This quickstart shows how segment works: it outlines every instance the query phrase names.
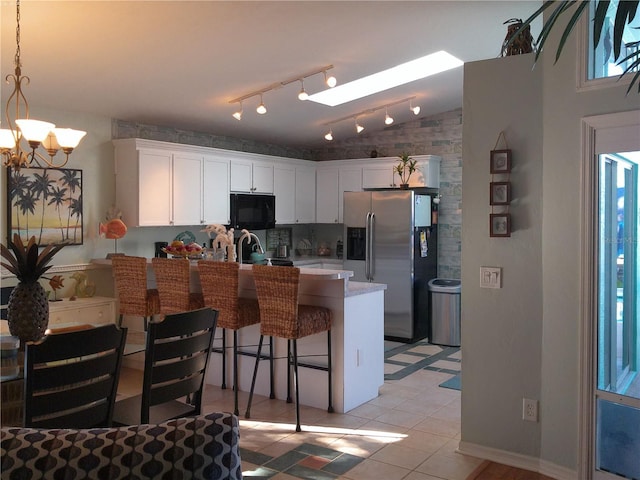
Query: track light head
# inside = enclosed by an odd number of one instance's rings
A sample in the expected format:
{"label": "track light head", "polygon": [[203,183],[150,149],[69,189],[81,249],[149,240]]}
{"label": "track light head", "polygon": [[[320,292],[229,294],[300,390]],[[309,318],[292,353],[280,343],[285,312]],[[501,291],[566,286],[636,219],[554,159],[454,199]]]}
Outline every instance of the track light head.
{"label": "track light head", "polygon": [[355,126],[357,134],[360,134],[364,129],[364,127],[357,122],[357,117],[355,120]]}
{"label": "track light head", "polygon": [[232,116],[237,120],[240,121],[242,118],[243,111],[242,102],[240,102],[240,108],[238,111],[234,112]]}
{"label": "track light head", "polygon": [[260,98],[260,103],[256,109],[256,112],[261,115],[266,114],[267,110],[263,102],[262,95],[261,93]]}
{"label": "track light head", "polygon": [[409,107],[410,111],[412,111],[414,115],[418,115],[419,114],[421,109],[420,106],[412,106],[412,103],[410,99],[410,103]]}
{"label": "track light head", "polygon": [[302,101],[303,101],[307,100],[309,96],[304,87],[304,79],[300,79],[301,85],[301,89],[298,94],[298,99]]}
{"label": "track light head", "polygon": [[332,131],[331,129],[325,134],[324,138],[328,141],[332,141],[333,139]]}
{"label": "track light head", "polygon": [[389,115],[387,111],[385,111],[385,118],[384,123],[387,125],[391,125],[394,121],[394,119],[390,116]]}
{"label": "track light head", "polygon": [[326,83],[328,87],[332,88],[336,86],[337,85],[337,81],[335,77],[331,75],[327,76],[327,72],[326,70],[322,73],[324,73],[325,83]]}

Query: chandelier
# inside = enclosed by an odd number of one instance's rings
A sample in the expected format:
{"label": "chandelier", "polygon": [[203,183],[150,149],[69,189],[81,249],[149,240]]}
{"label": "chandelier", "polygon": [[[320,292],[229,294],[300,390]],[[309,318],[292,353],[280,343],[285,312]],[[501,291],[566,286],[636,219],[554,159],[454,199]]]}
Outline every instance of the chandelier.
{"label": "chandelier", "polygon": [[[0,129],[0,153],[3,158],[3,166],[17,168],[35,166],[53,168],[62,168],[68,161],[70,154],[87,132],[65,128],[57,128],[54,124],[29,118],[29,106],[21,86],[30,84],[30,77],[22,75],[20,56],[20,0],[16,0],[16,36],[15,73],[6,75],[6,83],[13,82],[14,88],[6,103],[5,116],[8,128]],[[65,155],[60,164],[56,162],[54,158],[60,149]],[[47,151],[48,158],[36,150],[41,146]],[[23,138],[28,144],[28,148],[23,150],[22,143]],[[13,103],[13,112],[10,111]]]}

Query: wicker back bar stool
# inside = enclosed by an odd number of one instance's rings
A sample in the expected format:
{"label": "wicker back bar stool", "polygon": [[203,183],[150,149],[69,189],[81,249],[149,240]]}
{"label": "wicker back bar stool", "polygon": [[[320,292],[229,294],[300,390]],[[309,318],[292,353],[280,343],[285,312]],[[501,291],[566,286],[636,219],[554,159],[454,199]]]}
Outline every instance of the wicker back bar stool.
{"label": "wicker back bar stool", "polygon": [[190,292],[190,263],[188,259],[152,258],[152,265],[156,279],[156,283],[159,294],[160,302],[160,313],[164,315],[177,313],[204,308],[204,301],[201,293]]}
{"label": "wicker back bar stool", "polygon": [[[331,328],[332,314],[330,309],[321,306],[303,305],[298,303],[298,297],[300,269],[295,267],[277,267],[254,264],[252,268],[260,310],[260,328],[261,332],[245,418],[250,418],[250,412],[263,339],[264,335],[287,339],[287,380],[289,393],[291,369],[293,367],[295,390],[296,416],[296,432],[301,431],[299,401],[299,386],[297,340],[307,336],[327,331],[327,350],[328,364],[326,369],[328,373],[328,412],[333,413],[332,398]],[[287,403],[291,401],[288,393]]]}
{"label": "wicker back bar stool", "polygon": [[[222,381],[221,388],[226,389],[226,329],[233,330],[233,377],[234,399],[234,414],[239,416],[238,401],[238,330],[247,326],[256,324],[260,322],[260,312],[257,299],[241,297],[238,295],[239,279],[239,264],[235,262],[221,262],[201,259],[198,263],[198,269],[205,306],[219,311],[217,327],[222,328]],[[273,348],[272,341],[270,341],[270,398],[275,398],[274,390],[273,359]]]}
{"label": "wicker back bar stool", "polygon": [[158,290],[147,288],[147,258],[119,255],[112,257],[112,266],[119,307],[119,317],[118,326],[122,325],[123,315],[137,316],[142,317],[144,329],[146,332],[148,320],[160,313],[160,302]]}

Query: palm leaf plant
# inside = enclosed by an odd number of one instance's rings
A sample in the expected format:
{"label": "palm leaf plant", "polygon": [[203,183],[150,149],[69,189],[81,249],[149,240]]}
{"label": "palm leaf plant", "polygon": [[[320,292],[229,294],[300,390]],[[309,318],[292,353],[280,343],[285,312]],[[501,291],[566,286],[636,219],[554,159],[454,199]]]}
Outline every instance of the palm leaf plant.
{"label": "palm leaf plant", "polygon": [[13,242],[7,241],[8,246],[0,245],[0,254],[5,261],[0,264],[16,276],[19,282],[10,294],[7,311],[7,317],[10,333],[19,338],[23,342],[40,340],[44,335],[48,324],[49,314],[49,306],[46,292],[38,281],[46,271],[52,267],[49,263],[57,252],[65,246],[65,244],[49,245],[38,254],[38,247],[35,236],[30,237],[26,247],[18,234],[14,234]]}
{"label": "palm leaf plant", "polygon": [[395,170],[400,177],[401,181],[401,185],[408,185],[409,179],[411,175],[416,169],[417,161],[411,158],[409,154],[403,152],[402,154],[398,156],[400,159],[399,163],[395,166]]}
{"label": "palm leaf plant", "polygon": [[[609,0],[596,0],[593,22],[594,37],[593,35],[594,49],[599,43],[604,31],[607,20],[607,12],[611,3],[615,8],[615,16],[613,32],[613,58],[619,64],[626,64],[626,68],[620,76],[621,78],[628,73],[635,72],[627,90],[627,95],[636,83],[640,94],[640,55],[639,42],[632,42],[626,47],[636,47],[634,51],[622,58],[623,54],[621,50],[625,27],[633,22],[638,8],[639,0],[620,0],[615,3]],[[535,61],[537,61],[550,35],[560,18],[566,18],[571,15],[562,34],[556,51],[555,62],[559,59],[568,38],[584,14],[589,11],[589,1],[579,0],[548,0],[543,2],[542,6],[523,22],[519,29],[514,32],[507,43],[508,46],[517,40],[521,32],[525,31],[533,21],[549,9],[553,8],[550,14],[544,23],[541,31],[535,42],[536,46]]]}

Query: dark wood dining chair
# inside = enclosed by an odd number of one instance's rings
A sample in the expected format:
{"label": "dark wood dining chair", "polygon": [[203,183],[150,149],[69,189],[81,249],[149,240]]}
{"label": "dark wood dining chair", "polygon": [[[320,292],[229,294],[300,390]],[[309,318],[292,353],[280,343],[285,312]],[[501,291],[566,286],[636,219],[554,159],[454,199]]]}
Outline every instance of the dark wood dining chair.
{"label": "dark wood dining chair", "polygon": [[190,292],[190,262],[187,258],[181,259],[176,259],[155,257],[157,258],[152,258],[152,266],[155,276],[160,302],[160,314],[164,315],[200,309],[204,307],[204,302],[202,293],[198,292]]}
{"label": "dark wood dining chair", "polygon": [[[238,330],[260,322],[260,313],[257,299],[239,296],[239,264],[235,262],[220,262],[201,259],[198,263],[198,271],[205,305],[218,311],[218,327],[222,329],[222,383],[221,388],[226,389],[226,329],[233,330],[233,377],[234,399],[234,414],[239,415],[238,398],[238,357],[239,353],[238,338]],[[275,398],[274,389],[273,350],[272,338],[270,336],[270,398]]]}
{"label": "dark wood dining chair", "polygon": [[296,267],[279,267],[253,264],[252,269],[260,311],[260,338],[245,417],[249,418],[263,340],[265,335],[287,339],[287,355],[288,359],[287,376],[287,402],[290,402],[290,372],[293,367],[295,390],[296,418],[296,432],[301,431],[299,401],[299,384],[297,339],[323,332],[327,332],[327,367],[314,367],[328,372],[328,413],[333,412],[332,399],[332,379],[331,334],[332,312],[327,307],[299,304],[298,298],[300,269]]}
{"label": "dark wood dining chair", "polygon": [[122,358],[127,332],[127,328],[118,328],[114,323],[108,325],[89,328],[46,335],[42,340],[36,343],[27,343],[25,347],[24,402],[23,423],[25,427],[48,428],[81,428],[106,427],[111,426]]}
{"label": "dark wood dining chair", "polygon": [[202,398],[212,342],[216,326],[218,312],[208,308],[166,315],[162,321],[149,323],[148,327],[142,390],[140,394],[116,401],[113,423],[117,425],[131,425],[162,422],[171,419],[201,414]]}

